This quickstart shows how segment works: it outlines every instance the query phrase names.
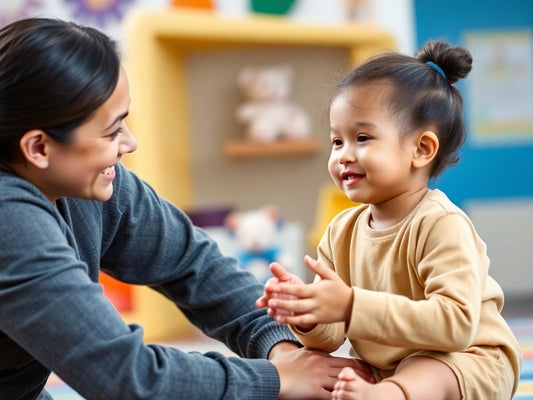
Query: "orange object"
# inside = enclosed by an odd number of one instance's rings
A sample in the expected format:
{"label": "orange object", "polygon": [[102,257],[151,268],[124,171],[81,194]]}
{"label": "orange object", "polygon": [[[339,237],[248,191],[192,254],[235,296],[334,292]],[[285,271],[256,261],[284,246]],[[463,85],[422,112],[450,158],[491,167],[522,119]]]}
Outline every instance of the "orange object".
{"label": "orange object", "polygon": [[103,287],[104,294],[113,304],[117,309],[120,312],[132,311],[133,307],[133,296],[132,289],[131,285],[121,282],[102,272],[100,272],[99,280]]}
{"label": "orange object", "polygon": [[214,8],[213,1],[211,0],[172,0],[172,5],[178,7],[183,7],[196,8],[207,9],[211,10]]}

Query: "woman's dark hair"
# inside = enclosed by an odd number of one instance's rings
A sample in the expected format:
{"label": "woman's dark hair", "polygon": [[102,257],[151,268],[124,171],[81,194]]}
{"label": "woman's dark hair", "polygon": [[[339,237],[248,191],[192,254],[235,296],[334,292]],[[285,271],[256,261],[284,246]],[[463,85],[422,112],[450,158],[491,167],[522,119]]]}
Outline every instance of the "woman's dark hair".
{"label": "woman's dark hair", "polygon": [[455,164],[459,159],[458,152],[465,139],[465,133],[463,119],[463,101],[459,91],[452,85],[459,80],[466,77],[472,68],[472,57],[465,48],[454,46],[442,41],[429,41],[412,57],[406,56],[395,53],[387,53],[374,57],[351,71],[336,87],[336,93],[354,85],[376,82],[393,83],[386,99],[390,110],[399,120],[402,134],[407,135],[421,129],[433,130],[439,139],[439,149],[432,166],[431,177],[435,178],[448,166]]}
{"label": "woman's dark hair", "polygon": [[109,97],[115,89],[118,79],[120,67],[120,60],[116,44],[109,37],[95,29],[60,20],[44,18],[31,18],[15,22],[0,29],[0,163],[15,160],[20,154],[18,144],[23,134],[32,129],[41,129],[57,142],[66,143],[72,140],[74,130],[90,118],[94,113]]}

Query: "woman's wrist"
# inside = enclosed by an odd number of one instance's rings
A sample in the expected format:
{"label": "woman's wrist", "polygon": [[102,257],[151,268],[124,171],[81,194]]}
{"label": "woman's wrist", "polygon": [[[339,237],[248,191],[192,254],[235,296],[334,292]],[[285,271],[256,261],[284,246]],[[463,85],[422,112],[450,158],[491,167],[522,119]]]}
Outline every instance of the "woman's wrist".
{"label": "woman's wrist", "polygon": [[274,345],[270,350],[268,356],[268,360],[270,360],[278,354],[285,352],[293,351],[299,349],[299,347],[295,342],[283,341]]}

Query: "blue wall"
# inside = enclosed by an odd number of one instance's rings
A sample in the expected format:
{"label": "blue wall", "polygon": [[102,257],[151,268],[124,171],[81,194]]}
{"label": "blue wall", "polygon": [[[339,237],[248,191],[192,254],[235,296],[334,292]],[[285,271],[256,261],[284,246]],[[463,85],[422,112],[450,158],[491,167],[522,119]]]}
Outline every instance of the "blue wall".
{"label": "blue wall", "polygon": [[[480,146],[467,139],[461,153],[461,159],[458,165],[447,170],[434,184],[447,193],[450,198],[460,206],[471,199],[533,198],[533,143],[511,144]],[[439,1],[429,0],[413,0],[414,7],[417,48],[429,39],[444,39],[454,44],[465,45],[464,34],[473,31],[493,31],[526,30],[533,34],[533,1],[529,0],[443,0]],[[466,113],[468,111],[468,100],[463,86],[458,86],[465,98]],[[468,133],[468,117],[465,117],[465,125]]]}

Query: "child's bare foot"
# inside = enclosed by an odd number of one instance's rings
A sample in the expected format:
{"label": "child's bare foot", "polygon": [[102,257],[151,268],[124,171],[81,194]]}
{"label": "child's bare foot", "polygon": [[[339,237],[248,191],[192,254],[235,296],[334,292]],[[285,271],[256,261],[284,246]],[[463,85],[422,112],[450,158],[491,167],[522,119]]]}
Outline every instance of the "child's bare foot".
{"label": "child's bare foot", "polygon": [[384,381],[376,384],[369,383],[357,375],[354,370],[346,366],[338,375],[338,380],[335,384],[332,394],[332,400],[406,400],[402,390],[393,382]]}

